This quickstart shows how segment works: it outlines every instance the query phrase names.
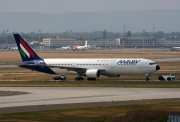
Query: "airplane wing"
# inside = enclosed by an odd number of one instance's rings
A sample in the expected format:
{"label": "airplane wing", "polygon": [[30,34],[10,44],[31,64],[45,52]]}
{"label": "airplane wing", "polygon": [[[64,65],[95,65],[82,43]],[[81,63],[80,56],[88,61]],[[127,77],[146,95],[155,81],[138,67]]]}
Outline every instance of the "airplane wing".
{"label": "airplane wing", "polygon": [[[46,65],[49,67],[55,68],[66,69],[69,71],[74,71],[79,73],[83,73],[87,71],[89,69],[85,68],[76,67],[66,66],[52,66]],[[106,71],[106,69],[97,69],[102,72]]]}
{"label": "airplane wing", "polygon": [[[38,66],[45,67],[54,68],[67,69],[69,71],[74,71],[79,73],[83,73],[87,71],[89,69],[85,68],[76,67],[66,66],[60,66],[52,65],[48,65],[34,64],[23,64],[18,66],[21,66],[19,67],[28,66]],[[102,72],[106,71],[106,69],[97,69]]]}

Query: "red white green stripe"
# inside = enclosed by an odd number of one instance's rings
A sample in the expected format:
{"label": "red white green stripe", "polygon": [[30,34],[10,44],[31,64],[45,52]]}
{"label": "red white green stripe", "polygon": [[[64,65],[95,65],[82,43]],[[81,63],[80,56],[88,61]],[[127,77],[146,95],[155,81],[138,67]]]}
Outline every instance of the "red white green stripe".
{"label": "red white green stripe", "polygon": [[26,58],[26,55],[29,59],[30,57],[30,56],[34,58],[34,53],[32,51],[26,44],[23,40],[24,39],[20,39],[20,52],[23,57]]}
{"label": "red white green stripe", "polygon": [[30,59],[30,55],[27,50],[23,47],[21,43],[20,44],[21,51],[20,49],[21,54],[24,56],[25,59],[27,55]]}

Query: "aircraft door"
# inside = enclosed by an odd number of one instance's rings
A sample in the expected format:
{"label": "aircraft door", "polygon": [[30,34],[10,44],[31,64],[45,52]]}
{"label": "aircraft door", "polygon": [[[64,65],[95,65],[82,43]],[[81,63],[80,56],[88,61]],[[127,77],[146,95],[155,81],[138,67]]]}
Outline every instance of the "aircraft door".
{"label": "aircraft door", "polygon": [[143,62],[140,62],[139,65],[140,68],[143,68]]}
{"label": "aircraft door", "polygon": [[76,67],[76,62],[73,62],[73,66]]}
{"label": "aircraft door", "polygon": [[111,60],[111,69],[114,69],[116,61],[117,60]]}

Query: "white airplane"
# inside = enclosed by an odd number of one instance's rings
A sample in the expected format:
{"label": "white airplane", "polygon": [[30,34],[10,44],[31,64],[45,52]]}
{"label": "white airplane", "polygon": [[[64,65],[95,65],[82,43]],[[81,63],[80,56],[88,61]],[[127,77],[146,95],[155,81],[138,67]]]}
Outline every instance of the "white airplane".
{"label": "white airplane", "polygon": [[[14,34],[14,37],[16,41],[22,60],[23,61],[20,67],[27,68],[33,70],[50,74],[61,74],[63,70],[64,71],[71,72],[76,72],[77,74],[77,78],[76,76],[75,80],[81,80],[85,79],[81,76],[86,76],[88,80],[96,80],[96,78],[98,78],[102,75],[104,75],[110,77],[119,77],[120,75],[127,74],[149,74],[159,70],[161,66],[157,65],[154,61],[148,59],[138,58],[88,58],[90,59],[86,58],[85,59],[81,58],[66,58],[48,59],[44,59],[38,56],[19,34]],[[147,75],[145,80],[149,80],[149,75]]]}
{"label": "white airplane", "polygon": [[74,49],[79,50],[77,49],[83,50],[88,48],[87,42],[89,41],[85,41],[85,45],[83,46],[74,46]]}
{"label": "white airplane", "polygon": [[174,47],[170,48],[171,51],[175,51],[180,50],[180,47]]}
{"label": "white airplane", "polygon": [[70,49],[70,46],[66,46],[64,47],[61,48],[64,49],[67,50],[65,49]]}
{"label": "white airplane", "polygon": [[18,50],[18,47],[11,47],[10,50]]}

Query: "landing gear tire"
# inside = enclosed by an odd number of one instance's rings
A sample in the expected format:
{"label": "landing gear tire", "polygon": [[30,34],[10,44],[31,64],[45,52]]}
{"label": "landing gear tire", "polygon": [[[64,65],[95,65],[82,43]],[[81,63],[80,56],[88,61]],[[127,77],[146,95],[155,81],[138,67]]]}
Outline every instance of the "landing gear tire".
{"label": "landing gear tire", "polygon": [[148,81],[150,80],[149,76],[152,74],[149,73],[144,75],[146,75],[146,76],[145,80]]}
{"label": "landing gear tire", "polygon": [[149,81],[150,79],[148,77],[144,80]]}
{"label": "landing gear tire", "polygon": [[169,77],[168,76],[167,81],[171,81],[171,78]]}
{"label": "landing gear tire", "polygon": [[95,81],[97,79],[95,78],[87,78],[88,81]]}
{"label": "landing gear tire", "polygon": [[75,81],[79,81],[82,80],[83,82],[84,78],[82,77],[77,77],[76,76]]}

